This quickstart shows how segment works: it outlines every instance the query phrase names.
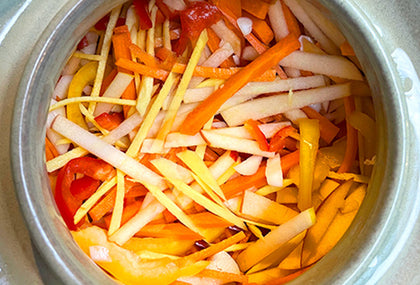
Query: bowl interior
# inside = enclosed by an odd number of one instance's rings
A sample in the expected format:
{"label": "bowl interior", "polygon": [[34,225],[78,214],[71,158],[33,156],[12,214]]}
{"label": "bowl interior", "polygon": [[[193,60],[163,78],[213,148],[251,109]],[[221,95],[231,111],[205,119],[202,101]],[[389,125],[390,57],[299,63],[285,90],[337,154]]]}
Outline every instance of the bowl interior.
{"label": "bowl interior", "polygon": [[[400,241],[403,230],[398,222],[409,216],[411,194],[416,187],[407,183],[410,173],[403,168],[410,160],[409,134],[405,124],[406,108],[401,100],[401,92],[390,59],[372,25],[362,11],[350,1],[336,1],[319,1],[324,5],[326,13],[339,25],[354,48],[371,86],[375,105],[378,139],[376,164],[367,196],[354,223],[339,244],[325,257],[310,270],[291,283],[296,284],[303,282],[321,284],[363,284],[376,278],[379,272],[387,267],[386,263],[396,244]],[[61,11],[48,26],[33,52],[22,79],[14,113],[12,132],[12,160],[15,184],[22,210],[34,241],[43,256],[65,283],[71,284],[84,283],[116,284],[89,260],[73,241],[54,204],[45,167],[43,142],[45,135],[45,126],[50,97],[61,70],[73,48],[82,37],[88,28],[114,7],[125,1],[105,0],[71,0]],[[406,210],[397,211],[398,206],[403,204]]]}

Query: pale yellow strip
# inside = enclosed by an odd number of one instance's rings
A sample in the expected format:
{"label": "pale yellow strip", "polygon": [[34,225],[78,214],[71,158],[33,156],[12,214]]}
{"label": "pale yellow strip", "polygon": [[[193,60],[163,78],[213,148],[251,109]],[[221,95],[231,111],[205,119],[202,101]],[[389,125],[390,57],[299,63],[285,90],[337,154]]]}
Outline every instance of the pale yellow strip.
{"label": "pale yellow strip", "polygon": [[[118,19],[121,9],[121,5],[112,10],[104,37],[100,55],[102,58],[98,63],[98,67],[92,91],[90,97],[97,97],[99,96],[104,76],[106,66],[106,62],[107,62],[112,40],[112,35]],[[96,105],[96,101],[92,101],[88,109],[90,113],[93,113]]]}
{"label": "pale yellow strip", "polygon": [[233,168],[236,166],[241,163],[239,162],[241,161],[237,161],[232,165],[218,178],[217,179],[217,183],[220,185],[224,184],[230,178],[236,173],[236,170]]}
{"label": "pale yellow strip", "polygon": [[255,243],[256,242],[249,242],[245,243],[241,243],[235,244],[225,249],[224,251],[229,252],[231,252],[243,250],[250,246],[251,245]]}
{"label": "pale yellow strip", "polygon": [[117,178],[115,177],[103,183],[102,184],[93,195],[86,200],[77,211],[74,217],[74,223],[77,224],[90,210],[99,200],[102,196],[106,194],[117,182]]}
{"label": "pale yellow strip", "polygon": [[170,34],[170,23],[169,19],[165,19],[165,20],[163,24],[163,47],[169,50],[172,50]]}
{"label": "pale yellow strip", "polygon": [[77,51],[73,53],[73,56],[79,58],[94,61],[99,61],[103,60],[103,59],[102,55],[91,54],[87,54],[80,52]]}
{"label": "pale yellow strip", "polygon": [[209,79],[202,81],[196,88],[213,87],[216,89],[221,85],[225,83],[225,80],[221,79]]}
{"label": "pale yellow strip", "polygon": [[247,224],[248,228],[257,238],[261,239],[265,238],[264,237],[260,229],[254,225],[250,224]]}
{"label": "pale yellow strip", "polygon": [[46,164],[47,172],[51,173],[52,172],[59,169],[67,164],[70,160],[87,155],[89,152],[81,147],[77,147],[69,151],[46,162]]}
{"label": "pale yellow strip", "polygon": [[190,82],[195,68],[200,58],[208,39],[206,30],[203,30],[198,39],[195,47],[186,68],[179,85],[170,104],[169,108],[166,114],[160,130],[152,147],[152,150],[160,150],[162,149],[167,135],[170,131],[174,122],[175,118],[184,96],[186,90]]}
{"label": "pale yellow strip", "polygon": [[81,96],[83,97],[78,97],[67,99],[62,100],[56,103],[50,107],[49,112],[69,104],[83,103],[86,102],[92,102],[107,103],[119,105],[134,106],[135,106],[136,102],[135,100],[121,99],[106,97],[97,97]]}
{"label": "pale yellow strip", "polygon": [[79,104],[79,108],[81,112],[89,122],[91,122],[102,134],[106,135],[110,132],[109,131],[101,127],[96,121],[93,115],[90,113],[88,111],[82,104]]}
{"label": "pale yellow strip", "polygon": [[[136,107],[137,111],[143,116],[145,114],[150,102],[153,94],[153,84],[154,80],[152,77],[144,76],[143,75],[141,83],[141,88],[138,97]],[[153,6],[149,4],[149,7],[153,7],[151,10],[151,18],[153,25],[147,32],[146,50],[149,55],[153,56],[155,55],[154,51],[155,31],[155,22],[157,10],[157,7]]]}
{"label": "pale yellow strip", "polygon": [[121,225],[121,221],[123,210],[124,203],[125,185],[124,177],[125,175],[122,171],[117,169],[117,190],[115,202],[111,218],[111,220],[108,232],[108,236],[112,235],[114,233],[119,229]]}
{"label": "pale yellow strip", "polygon": [[262,196],[266,196],[272,193],[274,193],[285,188],[285,187],[289,186],[293,183],[292,179],[284,179],[283,181],[283,185],[282,187],[278,187],[269,185],[264,186],[257,190],[255,193]]}

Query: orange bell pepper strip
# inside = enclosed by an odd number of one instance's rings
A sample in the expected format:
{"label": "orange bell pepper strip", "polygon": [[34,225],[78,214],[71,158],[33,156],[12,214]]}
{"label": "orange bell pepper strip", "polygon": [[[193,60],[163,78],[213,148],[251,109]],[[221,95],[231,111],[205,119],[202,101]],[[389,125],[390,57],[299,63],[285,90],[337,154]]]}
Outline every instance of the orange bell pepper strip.
{"label": "orange bell pepper strip", "polygon": [[259,124],[258,122],[252,119],[250,119],[245,122],[244,126],[246,129],[256,141],[258,144],[260,149],[264,151],[269,151],[269,145],[267,139],[258,126]]}
{"label": "orange bell pepper strip", "polygon": [[287,143],[287,142],[286,138],[292,134],[297,132],[295,128],[292,126],[286,126],[278,131],[275,135],[271,138],[269,146],[269,151],[273,152],[277,152],[281,150],[286,147]]}
{"label": "orange bell pepper strip", "polygon": [[218,89],[202,102],[191,112],[188,115],[180,129],[180,132],[184,134],[193,135],[197,133],[202,127],[219,109],[224,103],[246,84],[262,74],[273,66],[277,64],[280,60],[288,55],[300,47],[300,42],[294,35],[290,35],[281,40],[268,50],[228,79],[222,87]]}
{"label": "orange bell pepper strip", "polygon": [[319,120],[320,130],[320,135],[323,140],[329,145],[336,136],[340,130],[340,129],[329,120],[318,112],[310,107],[306,106],[302,108],[302,110],[309,118],[313,119],[317,119]]}

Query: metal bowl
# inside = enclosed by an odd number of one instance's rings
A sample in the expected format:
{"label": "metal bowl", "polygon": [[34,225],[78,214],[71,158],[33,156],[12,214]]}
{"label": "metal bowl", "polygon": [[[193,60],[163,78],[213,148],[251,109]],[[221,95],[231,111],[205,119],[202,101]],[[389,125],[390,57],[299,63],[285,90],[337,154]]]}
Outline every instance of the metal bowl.
{"label": "metal bowl", "polygon": [[[359,284],[376,283],[389,268],[405,243],[415,223],[420,210],[419,173],[419,134],[413,126],[419,123],[418,114],[420,107],[419,98],[407,96],[404,86],[392,61],[392,56],[383,47],[383,40],[373,24],[359,7],[351,1],[320,1],[345,34],[355,51],[365,71],[372,90],[378,127],[377,161],[366,198],[353,224],[338,245],[310,270],[290,284]],[[116,284],[94,264],[76,245],[55,206],[45,168],[44,153],[45,124],[51,95],[59,74],[72,50],[87,30],[92,25],[115,6],[121,4],[123,0],[70,0],[54,18],[43,33],[31,55],[22,78],[14,111],[11,137],[13,174],[18,198],[32,238],[41,255],[65,284]]]}

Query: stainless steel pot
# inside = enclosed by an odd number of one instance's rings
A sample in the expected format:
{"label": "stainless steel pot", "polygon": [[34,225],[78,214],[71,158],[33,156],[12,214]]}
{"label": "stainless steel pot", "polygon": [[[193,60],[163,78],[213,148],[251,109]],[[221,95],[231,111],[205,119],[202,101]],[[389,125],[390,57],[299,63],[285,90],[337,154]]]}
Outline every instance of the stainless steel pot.
{"label": "stainless steel pot", "polygon": [[[384,275],[403,246],[415,223],[420,211],[419,170],[420,158],[417,126],[420,122],[419,115],[420,107],[419,98],[408,92],[393,62],[392,55],[383,48],[383,40],[374,25],[353,1],[320,1],[330,12],[330,16],[337,22],[354,48],[364,68],[373,92],[378,125],[378,154],[372,181],[365,201],[355,221],[340,243],[324,258],[310,270],[290,284],[373,284]],[[47,262],[65,284],[116,284],[89,260],[73,241],[55,206],[45,169],[43,145],[47,110],[54,85],[72,49],[88,28],[110,9],[124,1],[106,0],[72,0],[67,3],[46,28],[31,55],[22,78],[14,112],[11,137],[13,174],[20,204],[34,243]],[[394,56],[404,57],[403,53]]]}

